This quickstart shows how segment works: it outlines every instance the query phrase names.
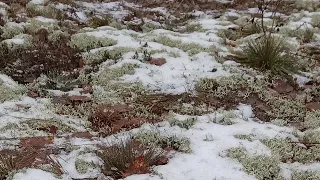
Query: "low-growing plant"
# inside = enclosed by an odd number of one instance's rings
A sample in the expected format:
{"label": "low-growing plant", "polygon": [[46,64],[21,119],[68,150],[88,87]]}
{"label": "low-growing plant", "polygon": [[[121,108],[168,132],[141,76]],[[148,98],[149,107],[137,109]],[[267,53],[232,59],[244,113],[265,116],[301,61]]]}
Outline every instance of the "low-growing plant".
{"label": "low-growing plant", "polygon": [[243,166],[246,172],[252,175],[253,175],[259,180],[271,179],[276,180],[281,180],[285,179],[280,175],[280,170],[279,163],[280,163],[276,158],[263,155],[256,156],[252,156],[247,153],[245,149],[238,147],[234,147],[236,148],[230,148],[227,155],[232,158],[237,159]]}
{"label": "low-growing plant", "polygon": [[191,152],[190,143],[189,139],[187,138],[180,138],[176,136],[161,136],[160,133],[149,131],[145,132],[140,132],[133,137],[143,144],[147,146],[155,147],[159,147],[163,148],[170,147],[174,149],[175,150],[182,152]]}
{"label": "low-growing plant", "polygon": [[189,129],[196,123],[197,119],[198,118],[190,117],[192,118],[188,118],[184,120],[179,120],[174,118],[171,120],[169,120],[170,125],[173,126],[179,126],[181,128]]}
{"label": "low-growing plant", "polygon": [[90,27],[96,28],[98,27],[105,26],[109,26],[110,24],[113,20],[112,16],[110,15],[106,15],[102,17],[96,17],[96,16],[91,18],[88,23]]}

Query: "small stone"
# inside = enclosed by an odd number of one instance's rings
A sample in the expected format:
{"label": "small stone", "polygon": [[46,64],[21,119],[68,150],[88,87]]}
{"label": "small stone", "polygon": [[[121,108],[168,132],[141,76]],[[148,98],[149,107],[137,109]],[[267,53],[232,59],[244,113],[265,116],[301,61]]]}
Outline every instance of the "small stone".
{"label": "small stone", "polygon": [[40,97],[39,96],[39,94],[30,90],[27,92],[27,94],[28,96],[34,98]]}
{"label": "small stone", "polygon": [[214,68],[210,71],[212,72],[216,72],[217,70],[218,69]]}
{"label": "small stone", "polygon": [[70,96],[69,99],[71,102],[86,102],[91,101],[91,98],[87,96],[83,96],[73,95],[75,96]]}
{"label": "small stone", "polygon": [[164,58],[153,58],[148,62],[151,64],[158,66],[160,66],[166,63],[166,59]]}
{"label": "small stone", "polygon": [[293,91],[294,89],[290,84],[284,81],[280,80],[279,81],[278,79],[277,84],[274,88],[274,90],[278,92],[279,93],[288,93]]}

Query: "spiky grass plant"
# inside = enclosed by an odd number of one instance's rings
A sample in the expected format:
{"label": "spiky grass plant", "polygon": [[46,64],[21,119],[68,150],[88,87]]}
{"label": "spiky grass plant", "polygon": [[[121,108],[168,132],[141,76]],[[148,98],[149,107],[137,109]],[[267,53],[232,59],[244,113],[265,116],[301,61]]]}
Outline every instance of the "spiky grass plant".
{"label": "spiky grass plant", "polygon": [[120,178],[125,177],[132,174],[141,174],[150,172],[149,167],[157,164],[160,158],[163,157],[163,152],[151,147],[147,148],[140,143],[136,141],[129,139],[125,139],[119,140],[116,144],[109,147],[104,147],[102,151],[98,152],[98,156],[103,160],[104,164],[103,168],[105,175],[114,177],[115,178]]}
{"label": "spiky grass plant", "polygon": [[239,62],[249,66],[253,68],[258,69],[262,71],[267,71],[271,72],[271,74],[280,76],[284,77],[288,77],[288,75],[298,72],[298,68],[295,62],[294,57],[287,52],[286,47],[285,40],[281,38],[268,34],[256,39],[249,40],[243,49],[243,54],[238,57]]}

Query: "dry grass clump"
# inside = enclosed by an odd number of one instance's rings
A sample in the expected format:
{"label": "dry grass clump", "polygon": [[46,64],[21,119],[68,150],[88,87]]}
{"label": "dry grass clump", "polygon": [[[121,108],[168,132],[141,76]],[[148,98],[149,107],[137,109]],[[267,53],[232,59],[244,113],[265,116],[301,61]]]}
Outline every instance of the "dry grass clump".
{"label": "dry grass clump", "polygon": [[103,173],[108,176],[112,176],[114,178],[124,178],[131,175],[135,174],[139,174],[150,173],[149,166],[159,165],[167,162],[160,162],[164,156],[163,152],[155,148],[147,148],[143,146],[138,142],[131,139],[129,140],[120,140],[114,145],[108,147],[104,147],[99,153],[98,151],[98,156],[102,159],[104,163],[103,168]]}

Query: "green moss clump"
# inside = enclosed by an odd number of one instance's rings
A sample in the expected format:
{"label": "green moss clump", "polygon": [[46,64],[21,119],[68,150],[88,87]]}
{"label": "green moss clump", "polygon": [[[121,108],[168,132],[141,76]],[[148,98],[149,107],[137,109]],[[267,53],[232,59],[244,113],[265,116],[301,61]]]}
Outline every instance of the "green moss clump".
{"label": "green moss clump", "polygon": [[95,168],[95,164],[93,162],[89,162],[82,159],[78,159],[75,161],[75,165],[77,172],[81,173],[79,174],[83,174],[87,173],[89,169],[94,168]]}
{"label": "green moss clump", "polygon": [[320,180],[320,174],[319,172],[307,171],[295,171],[292,175],[292,180]]}
{"label": "green moss clump", "polygon": [[0,128],[0,132],[6,132],[8,130],[17,130],[21,129],[17,123],[7,123],[6,125]]}
{"label": "green moss clump", "polygon": [[106,37],[100,38],[94,36],[88,35],[85,33],[78,33],[80,34],[75,34],[71,36],[71,45],[82,51],[88,51],[88,50],[97,48],[102,47],[111,46],[117,44],[117,41]]}
{"label": "green moss clump", "polygon": [[62,133],[66,133],[75,131],[76,129],[68,125],[61,120],[45,119],[29,119],[31,120],[27,120],[21,123],[24,125],[24,124],[26,125],[30,128],[34,130],[43,129],[48,129],[52,126],[53,126],[57,127],[58,131]]}
{"label": "green moss clump", "polygon": [[275,180],[282,180],[284,179],[280,174],[279,160],[277,158],[260,155],[258,156],[249,156],[246,151],[245,149],[237,147],[238,148],[230,148],[227,155],[232,158],[237,159],[243,166],[246,172],[252,175],[255,175],[258,180],[272,179]]}
{"label": "green moss clump", "polygon": [[235,41],[241,38],[242,36],[240,35],[242,34],[237,31],[232,30],[228,29],[219,29],[217,33],[218,36],[224,39],[227,39]]}
{"label": "green moss clump", "polygon": [[29,23],[28,25],[27,23],[26,29],[28,33],[33,34],[37,32],[41,29],[43,28],[47,30],[50,33],[61,28],[59,26],[58,24],[58,21],[54,19],[48,19],[40,17],[35,17],[37,18],[32,18]]}
{"label": "green moss clump", "polygon": [[320,157],[320,151],[319,146],[315,145],[310,148],[306,148],[301,145],[297,143],[292,143],[287,139],[280,139],[274,138],[276,139],[262,140],[261,141],[261,142],[271,149],[273,156],[278,158],[281,161],[285,163],[289,162],[293,162],[308,163],[317,162]]}
{"label": "green moss clump", "polygon": [[57,42],[61,41],[65,39],[69,39],[68,38],[70,35],[66,32],[64,32],[60,30],[55,30],[57,31],[53,31],[50,35],[49,33],[48,40],[53,42]]}
{"label": "green moss clump", "polygon": [[188,118],[182,121],[174,118],[170,120],[169,121],[170,125],[173,126],[179,126],[181,128],[190,129],[194,124],[195,126],[195,124],[197,120],[197,118],[191,117],[192,118]]}
{"label": "green moss clump", "polygon": [[159,36],[153,40],[155,41],[154,42],[160,43],[166,46],[168,46],[174,48],[178,48],[186,52],[188,52],[189,55],[192,56],[198,53],[203,52],[208,52],[210,48],[206,48],[200,45],[201,44],[193,43],[184,43],[180,40],[173,40],[165,36]]}
{"label": "green moss clump", "polygon": [[153,30],[161,28],[162,27],[154,23],[148,22],[146,23],[144,23],[141,28],[142,28],[142,29],[144,33],[149,32]]}
{"label": "green moss clump", "polygon": [[158,147],[164,148],[169,147],[171,147],[176,150],[181,152],[185,152],[187,153],[191,152],[190,143],[189,139],[185,138],[179,138],[175,136],[161,136],[160,133],[155,132],[151,131],[148,131],[144,132],[140,132],[136,134],[135,134],[134,138],[141,142],[143,144],[147,146]]}
{"label": "green moss clump", "polygon": [[187,24],[185,27],[185,31],[189,33],[196,32],[204,32],[204,29],[203,29],[201,24],[199,23],[190,23],[192,24]]}
{"label": "green moss clump", "polygon": [[139,65],[135,64],[125,64],[121,67],[113,68],[108,68],[101,72],[98,76],[94,78],[93,83],[96,85],[104,86],[108,86],[110,83],[110,81],[116,80],[126,74],[133,74],[135,73],[135,69],[139,67]]}
{"label": "green moss clump", "polygon": [[[232,75],[234,76],[226,77],[220,77],[216,79],[206,78],[202,78],[196,83],[195,88],[197,92],[201,93],[203,92],[211,94],[214,96],[223,98],[224,97],[232,92],[236,92],[235,91],[245,87],[248,87],[249,85],[248,79],[240,76],[238,76]],[[245,90],[249,91],[251,89],[247,88]]]}
{"label": "green moss clump", "polygon": [[15,100],[19,98],[24,94],[26,90],[24,88],[14,89],[16,88],[11,88],[3,84],[0,84],[0,102],[2,103],[6,101]]}
{"label": "green moss clump", "polygon": [[304,124],[303,124],[305,128],[310,129],[315,129],[320,127],[320,110],[315,110],[310,112],[308,111],[307,110],[306,115],[304,120]]}
{"label": "green moss clump", "polygon": [[1,33],[1,38],[5,39],[9,39],[12,38],[17,35],[22,34],[23,34],[25,30],[23,26],[18,24],[14,22],[9,22],[5,24],[4,27],[1,28],[2,34]]}
{"label": "green moss clump", "polygon": [[120,59],[124,53],[131,52],[129,51],[134,51],[134,48],[124,47],[115,47],[112,49],[105,49],[99,50],[93,53],[89,53],[83,58],[86,60],[86,64],[91,64],[100,63],[106,60],[110,59],[115,61]]}
{"label": "green moss clump", "polygon": [[311,23],[313,27],[319,27],[320,29],[320,14],[316,14],[312,15],[311,19],[312,17],[312,22]]}
{"label": "green moss clump", "polygon": [[237,134],[239,135],[234,135],[234,137],[238,139],[247,140],[251,142],[253,141],[253,139],[254,135],[252,134]]}
{"label": "green moss clump", "polygon": [[48,18],[61,19],[62,17],[62,12],[56,8],[52,5],[48,5],[46,6],[42,5],[34,4],[31,2],[30,2],[26,4],[26,10],[28,15],[32,17],[38,16],[42,16]]}

